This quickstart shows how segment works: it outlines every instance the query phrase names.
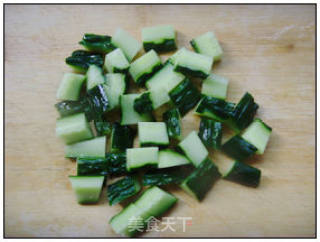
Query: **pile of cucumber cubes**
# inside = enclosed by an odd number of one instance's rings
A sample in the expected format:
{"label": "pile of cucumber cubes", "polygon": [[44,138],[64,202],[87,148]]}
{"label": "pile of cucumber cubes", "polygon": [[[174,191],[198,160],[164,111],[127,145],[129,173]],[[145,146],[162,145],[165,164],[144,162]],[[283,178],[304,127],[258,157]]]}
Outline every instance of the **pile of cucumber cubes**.
{"label": "pile of cucumber cubes", "polygon": [[[107,196],[110,206],[119,203],[130,197],[134,200],[119,213],[112,217],[109,223],[116,233],[126,236],[134,236],[138,230],[130,217],[141,217],[146,225],[149,217],[159,217],[177,202],[177,198],[163,189],[165,185],[174,184],[181,187],[188,194],[201,201],[217,179],[221,178],[251,187],[258,187],[262,171],[245,163],[251,156],[264,154],[272,129],[260,119],[254,117],[259,107],[250,93],[245,93],[238,103],[226,102],[228,80],[224,77],[211,73],[213,64],[221,59],[223,52],[214,32],[207,32],[190,41],[193,51],[181,47],[162,64],[159,53],[171,52],[177,49],[176,33],[173,27],[169,25],[142,28],[142,44],[123,29],[118,29],[113,36],[90,34],[85,34],[79,43],[87,50],[75,50],[65,62],[76,71],[64,75],[57,92],[57,97],[60,101],[55,106],[60,115],[56,124],[56,134],[65,144],[65,157],[77,159],[77,175],[69,177],[79,204],[91,204],[99,201],[101,191],[108,178],[119,178],[115,182],[107,185]],[[217,166],[208,158],[208,149],[220,150],[235,160],[225,174],[220,173]],[[181,118],[194,109],[193,113],[201,117],[200,126],[182,138]],[[234,136],[222,145],[222,126],[226,126],[234,131]],[[202,83],[201,91],[195,86],[195,81],[199,82],[199,77]],[[134,140],[137,134],[140,147],[134,147]],[[143,186],[147,186],[142,195],[138,195]],[[138,55],[143,46],[145,53]],[[156,121],[155,112],[160,117]]]}

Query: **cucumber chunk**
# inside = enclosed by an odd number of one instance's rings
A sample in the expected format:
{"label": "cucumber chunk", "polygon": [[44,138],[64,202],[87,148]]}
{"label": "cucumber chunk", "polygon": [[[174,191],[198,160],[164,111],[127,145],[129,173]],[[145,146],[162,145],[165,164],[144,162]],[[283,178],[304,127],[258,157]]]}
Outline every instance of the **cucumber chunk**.
{"label": "cucumber chunk", "polygon": [[159,159],[158,168],[165,168],[190,164],[190,161],[184,156],[179,153],[169,149],[167,149],[159,151]]}
{"label": "cucumber chunk", "polygon": [[230,169],[223,177],[224,179],[228,180],[247,186],[253,187],[257,187],[258,186],[260,182],[261,172],[260,170],[251,166],[238,161],[234,161]]}
{"label": "cucumber chunk", "polygon": [[124,178],[113,183],[107,187],[107,196],[109,201],[109,205],[111,205],[111,206],[123,201],[128,198],[138,193],[141,189],[141,187],[137,178],[138,177],[132,176],[128,176]]}
{"label": "cucumber chunk", "polygon": [[166,124],[167,128],[168,137],[180,140],[181,136],[181,119],[179,110],[176,108],[168,110],[164,113],[163,114],[163,119]]}
{"label": "cucumber chunk", "polygon": [[109,101],[109,110],[111,110],[115,108],[118,108],[120,104],[120,96],[125,93],[126,89],[126,78],[124,74],[116,73],[112,73],[114,74],[105,74],[106,84],[104,85],[104,89]]}
{"label": "cucumber chunk", "polygon": [[101,119],[99,120],[95,120],[94,123],[96,131],[98,136],[109,135],[111,132],[112,128],[111,123]]}
{"label": "cucumber chunk", "polygon": [[212,57],[196,53],[193,52],[186,49],[182,49],[179,53],[174,59],[174,66],[175,66],[174,70],[178,72],[181,72],[182,74],[187,75],[194,77],[206,78],[210,74],[213,63],[213,59]]}
{"label": "cucumber chunk", "polygon": [[153,166],[158,165],[158,147],[149,147],[145,148],[130,148],[126,150],[127,164],[127,171],[129,171],[146,166]]}
{"label": "cucumber chunk", "polygon": [[162,65],[161,60],[157,54],[154,50],[150,50],[150,51],[138,58],[133,62],[131,64],[129,68],[129,72],[135,82],[136,83],[140,85],[144,85],[144,83],[154,75],[157,71],[161,69]]}
{"label": "cucumber chunk", "polygon": [[218,169],[210,159],[205,159],[204,161],[200,163],[198,167],[181,183],[181,188],[186,191],[186,192],[200,201],[204,198],[207,193],[211,188],[217,179],[218,180],[221,176],[218,170]]}
{"label": "cucumber chunk", "polygon": [[142,36],[143,44],[145,51],[149,51],[149,50],[153,49],[158,52],[162,52],[175,50],[177,48],[176,44],[175,33],[173,26],[169,25],[157,25],[159,26],[147,27],[142,29]]}
{"label": "cucumber chunk", "polygon": [[212,32],[208,32],[206,33],[201,35],[194,39],[190,42],[195,51],[201,54],[207,55],[213,57],[215,61],[219,61],[223,55],[223,51],[214,33]]}
{"label": "cucumber chunk", "polygon": [[69,176],[69,179],[71,183],[73,190],[74,190],[79,204],[90,204],[97,203],[99,200],[100,194],[101,192],[104,179],[104,176]]}
{"label": "cucumber chunk", "polygon": [[97,54],[82,50],[77,50],[73,52],[72,52],[71,56],[70,56],[65,59],[66,64],[67,64],[75,70],[75,71],[80,72],[86,72],[90,65],[95,65],[101,67],[103,66],[103,57],[101,54]]}
{"label": "cucumber chunk", "polygon": [[106,176],[108,173],[108,164],[106,159],[104,158],[87,157],[85,158],[78,158],[77,161],[77,175],[80,176]]}
{"label": "cucumber chunk", "polygon": [[56,135],[61,139],[67,144],[69,144],[83,140],[89,139],[93,137],[93,135],[89,124],[86,118],[84,113],[78,113],[80,114],[76,114],[62,118],[57,120],[56,125]]}
{"label": "cucumber chunk", "polygon": [[191,131],[185,139],[180,142],[178,146],[184,153],[189,159],[193,164],[193,165],[197,167],[203,161],[208,157],[208,152],[206,148],[197,134],[196,131]]}
{"label": "cucumber chunk", "polygon": [[107,153],[106,155],[106,159],[108,166],[108,175],[113,176],[119,176],[124,175],[128,173],[126,167],[126,153],[124,152],[122,153]]}
{"label": "cucumber chunk", "polygon": [[101,136],[103,137],[97,137],[93,139],[84,141],[65,146],[65,157],[70,158],[96,157],[103,158],[105,157],[106,140],[106,136]]}
{"label": "cucumber chunk", "polygon": [[65,73],[60,84],[56,95],[57,99],[67,100],[76,101],[79,99],[81,89],[83,84],[85,80],[85,76],[80,74],[69,73]]}
{"label": "cucumber chunk", "polygon": [[256,153],[259,154],[263,154],[269,140],[272,130],[273,129],[266,124],[260,119],[255,119],[248,127],[241,136],[244,140],[245,140],[256,147],[257,149]]}
{"label": "cucumber chunk", "polygon": [[112,127],[111,142],[111,152],[123,152],[128,148],[129,148],[133,147],[133,143],[135,134],[133,130],[128,126],[123,126],[116,122],[115,122]]}
{"label": "cucumber chunk", "polygon": [[122,73],[126,74],[128,70],[130,65],[123,52],[120,48],[117,48],[105,56],[105,60],[104,67],[108,72],[113,73]]}
{"label": "cucumber chunk", "polygon": [[204,118],[201,118],[199,132],[198,134],[203,143],[208,147],[216,149],[220,149],[221,145],[222,135],[222,126],[221,122],[219,122],[212,120]]}
{"label": "cucumber chunk", "polygon": [[108,111],[109,107],[109,101],[103,85],[99,84],[88,91],[86,100],[87,102],[87,108],[89,108],[90,118],[90,119],[97,120],[101,120],[101,116],[106,112]]}
{"label": "cucumber chunk", "polygon": [[104,84],[105,83],[105,79],[103,75],[103,71],[101,67],[94,65],[90,65],[86,74],[87,80],[87,90],[89,90],[96,86],[100,84]]}
{"label": "cucumber chunk", "polygon": [[163,122],[139,122],[138,125],[138,130],[139,140],[140,146],[165,146],[169,145],[169,140],[166,128],[166,124]]}
{"label": "cucumber chunk", "polygon": [[221,148],[223,152],[224,152],[230,157],[240,161],[245,161],[257,152],[257,148],[253,145],[248,142],[238,135],[236,135],[223,144]]}
{"label": "cucumber chunk", "polygon": [[85,106],[84,108],[84,103],[81,101],[62,101],[58,103],[57,103],[54,105],[58,112],[59,112],[61,118],[62,117],[70,116],[70,115],[82,112],[84,112]]}
{"label": "cucumber chunk", "polygon": [[214,74],[210,74],[203,82],[202,87],[202,91],[200,92],[204,95],[220,99],[225,100],[227,96],[228,81],[229,80],[221,76]]}
{"label": "cucumber chunk", "polygon": [[142,44],[130,35],[129,33],[122,29],[117,29],[115,33],[112,38],[112,44],[114,44],[114,45],[122,50],[129,61],[131,62],[132,60],[142,48]]}
{"label": "cucumber chunk", "polygon": [[165,104],[169,102],[170,102],[170,98],[166,88],[164,87],[160,87],[158,88],[150,89],[150,98],[152,105],[152,109],[155,110]]}
{"label": "cucumber chunk", "polygon": [[105,35],[100,35],[88,33],[85,33],[81,41],[78,43],[80,44],[86,48],[87,50],[104,54],[109,52],[115,49],[115,47],[111,42],[111,36]]}
{"label": "cucumber chunk", "polygon": [[141,93],[134,101],[134,110],[137,112],[141,114],[146,113],[150,113],[153,109],[153,105],[150,96],[150,92],[143,92],[145,93]]}
{"label": "cucumber chunk", "polygon": [[134,110],[134,100],[140,95],[138,94],[128,94],[124,95],[120,95],[120,102],[122,114],[121,119],[121,125],[127,125],[136,124],[139,122],[144,122],[151,121],[152,119],[152,115],[150,114],[140,114]]}

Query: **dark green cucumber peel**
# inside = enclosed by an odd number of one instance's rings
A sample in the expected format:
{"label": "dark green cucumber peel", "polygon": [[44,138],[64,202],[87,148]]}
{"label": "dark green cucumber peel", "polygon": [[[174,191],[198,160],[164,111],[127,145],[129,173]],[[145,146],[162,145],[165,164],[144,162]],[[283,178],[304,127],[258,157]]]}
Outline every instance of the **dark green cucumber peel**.
{"label": "dark green cucumber peel", "polygon": [[202,78],[204,79],[208,77],[208,74],[205,73],[201,71],[197,70],[197,71],[190,69],[189,68],[177,65],[176,65],[174,69],[177,72],[179,72],[185,75],[185,76],[192,77],[197,77]]}
{"label": "dark green cucumber peel", "polygon": [[220,172],[216,166],[210,159],[206,159],[201,163],[199,165],[186,179],[182,182],[181,187],[187,191],[188,191],[200,201],[205,197],[206,193],[210,190],[213,185],[221,176]]}
{"label": "dark green cucumber peel", "polygon": [[108,97],[107,96],[104,89],[103,85],[99,84],[101,85],[98,85],[88,91],[87,96],[88,107],[90,108],[91,112],[90,114],[92,119],[97,120],[99,120],[100,119],[102,114],[108,111],[109,105]]}
{"label": "dark green cucumber peel", "polygon": [[95,120],[94,122],[95,128],[97,132],[98,136],[107,135],[109,135],[110,134],[112,130],[112,126],[110,122],[106,121],[101,119],[102,120]]}
{"label": "dark green cucumber peel", "polygon": [[132,176],[128,176],[124,178],[120,180],[119,180],[112,184],[107,186],[107,195],[109,202],[110,206],[118,203],[138,193],[141,189],[141,187],[137,178],[138,177]]}
{"label": "dark green cucumber peel", "polygon": [[163,119],[166,124],[167,128],[168,136],[171,138],[176,138],[174,139],[180,138],[181,134],[181,121],[179,109],[175,108],[169,110],[164,113],[163,114]]}
{"label": "dark green cucumber peel", "polygon": [[65,60],[66,63],[71,66],[80,71],[86,71],[89,67],[89,65],[96,65],[100,67],[102,67],[104,62],[103,56],[100,54],[95,54],[88,51],[81,50],[77,50],[73,52],[72,52],[71,56],[67,57]]}
{"label": "dark green cucumber peel", "polygon": [[135,111],[141,114],[146,113],[150,113],[153,109],[152,102],[150,98],[150,92],[146,92],[142,94],[134,100],[134,107]]}
{"label": "dark green cucumber peel", "polygon": [[[195,112],[201,115],[211,118],[213,118],[218,121],[223,122],[227,121],[230,117],[232,112],[233,112],[235,104],[233,103],[227,102],[223,100],[212,97],[207,96],[203,96],[200,102],[197,107]],[[206,113],[210,113],[207,116]]]}
{"label": "dark green cucumber peel", "polygon": [[178,109],[179,109],[181,115],[183,116],[190,110],[194,107],[195,107],[199,100],[200,100],[201,96],[199,92],[195,86],[193,85],[189,79],[186,79],[183,81],[174,88],[169,94],[170,98]]}
{"label": "dark green cucumber peel", "polygon": [[190,43],[195,52],[199,53],[200,52],[197,46],[195,41],[193,40],[191,40]]}
{"label": "dark green cucumber peel", "polygon": [[84,103],[81,101],[62,101],[56,104],[55,105],[56,110],[59,112],[60,116],[61,117],[65,117],[74,114],[79,113],[84,111]]}
{"label": "dark green cucumber peel", "polygon": [[163,42],[155,44],[156,43],[150,42],[143,42],[144,49],[146,52],[152,49],[153,49],[157,52],[167,52],[172,51],[177,49],[176,43],[174,39],[164,39]]}
{"label": "dark green cucumber peel", "polygon": [[254,102],[254,99],[251,94],[247,92],[241,99],[232,112],[230,121],[228,123],[231,128],[238,132],[242,130],[248,126],[253,120],[259,106],[258,104]]}
{"label": "dark green cucumber peel", "polygon": [[235,159],[240,161],[244,161],[246,160],[253,155],[254,155],[257,150],[257,148],[243,139],[240,135],[236,135],[223,144],[221,148],[223,152],[224,152],[229,156]]}
{"label": "dark green cucumber peel", "polygon": [[153,185],[160,186],[172,184],[180,184],[194,169],[195,168],[191,165],[183,165],[185,166],[174,167],[159,169],[150,170],[143,175],[143,185],[146,186]]}
{"label": "dark green cucumber peel", "polygon": [[91,51],[96,52],[102,53],[104,54],[110,52],[116,48],[111,42],[111,36],[106,35],[102,35],[90,34],[86,33],[88,34],[84,34],[82,40],[78,43],[84,46],[87,49]]}
{"label": "dark green cucumber peel", "polygon": [[147,80],[148,80],[159,70],[163,67],[163,64],[159,62],[159,64],[158,64],[154,66],[153,66],[152,70],[147,73],[142,74],[141,76],[137,78],[136,82],[139,86],[143,86]]}
{"label": "dark green cucumber peel", "polygon": [[98,175],[106,176],[108,173],[108,163],[106,159],[104,158],[97,158],[89,157],[87,158],[78,158],[77,161],[77,175],[79,176],[83,175],[84,176],[100,176]]}
{"label": "dark green cucumber peel", "polygon": [[108,166],[108,174],[111,176],[119,176],[124,175],[128,173],[126,167],[126,153],[106,153],[106,158]]}
{"label": "dark green cucumber peel", "polygon": [[222,135],[222,126],[221,122],[219,122],[209,119],[205,118],[201,118],[199,130],[198,134],[203,143],[208,147],[216,149],[220,149],[221,145]]}
{"label": "dark green cucumber peel", "polygon": [[111,152],[123,152],[128,148],[132,148],[135,134],[135,131],[131,128],[129,126],[121,125],[117,122],[115,122],[112,127],[111,140]]}
{"label": "dark green cucumber peel", "polygon": [[258,186],[260,182],[261,172],[259,169],[253,167],[238,161],[235,161],[232,167],[223,177],[224,179],[228,180],[247,186],[253,187],[257,187]]}

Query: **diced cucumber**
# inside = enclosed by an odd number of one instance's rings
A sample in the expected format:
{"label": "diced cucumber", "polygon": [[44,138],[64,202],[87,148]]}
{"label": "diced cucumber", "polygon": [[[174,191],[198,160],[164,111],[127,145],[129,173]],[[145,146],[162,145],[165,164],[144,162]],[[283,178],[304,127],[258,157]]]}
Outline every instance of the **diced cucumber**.
{"label": "diced cucumber", "polygon": [[261,172],[260,170],[251,166],[238,161],[234,161],[230,169],[223,177],[224,179],[228,180],[247,186],[253,187],[257,187],[258,186],[260,182]]}
{"label": "diced cucumber", "polygon": [[175,108],[169,110],[164,113],[163,114],[163,119],[166,124],[167,128],[168,137],[180,140],[181,136],[181,127],[182,127],[181,123],[181,119],[179,109]]}
{"label": "diced cucumber", "polygon": [[86,98],[87,104],[86,108],[90,110],[85,110],[86,114],[87,116],[89,112],[90,119],[97,120],[101,120],[101,116],[106,112],[108,111],[109,107],[109,101],[103,85],[101,84],[100,84],[88,90]]}
{"label": "diced cucumber", "polygon": [[142,48],[142,44],[130,35],[129,33],[122,29],[117,29],[115,33],[112,38],[112,43],[123,51],[128,60],[131,62],[132,60]]}
{"label": "diced cucumber", "polygon": [[260,119],[255,119],[248,127],[241,136],[242,138],[257,148],[257,154],[263,154],[269,140],[272,130],[273,129],[266,124]]}
{"label": "diced cucumber", "polygon": [[170,98],[166,88],[164,87],[157,87],[159,88],[150,89],[150,99],[152,103],[152,107],[154,110],[169,102],[170,102]]}
{"label": "diced cucumber", "polygon": [[128,70],[130,65],[123,52],[120,48],[117,48],[105,56],[105,61],[104,66],[107,71],[111,73],[127,73]]}
{"label": "diced cucumber", "polygon": [[229,156],[235,159],[240,161],[244,161],[246,160],[256,153],[257,149],[256,147],[245,140],[240,136],[236,135],[223,144],[221,148],[223,152],[224,152]]}
{"label": "diced cucumber", "polygon": [[201,118],[199,130],[198,134],[203,143],[204,144],[208,147],[216,149],[220,149],[221,145],[222,135],[222,126],[221,122],[219,122],[212,120],[204,118]]}
{"label": "diced cucumber", "polygon": [[126,167],[126,153],[124,152],[122,153],[106,153],[106,158],[108,166],[108,175],[113,177],[114,176],[119,176],[124,175],[128,173]]}
{"label": "diced cucumber", "polygon": [[124,178],[113,183],[107,187],[107,196],[109,201],[109,205],[114,205],[138,193],[141,189],[141,187],[137,177],[133,176],[128,176]]}
{"label": "diced cucumber", "polygon": [[100,119],[101,120],[95,120],[94,123],[96,131],[98,136],[108,135],[110,134],[112,129],[111,124],[110,122]]}
{"label": "diced cucumber", "polygon": [[150,50],[150,51],[138,58],[133,62],[131,64],[129,68],[129,72],[136,84],[142,85],[156,73],[162,66],[161,60],[157,54],[154,50]]}
{"label": "diced cucumber", "polygon": [[80,114],[76,114],[62,118],[57,120],[56,125],[56,133],[57,137],[61,138],[66,144],[69,144],[83,140],[92,138],[93,136],[90,126],[86,118],[84,113],[78,113]]}
{"label": "diced cucumber", "polygon": [[101,192],[104,179],[104,176],[69,176],[69,179],[71,183],[73,190],[74,190],[79,204],[90,204],[97,203],[99,200],[100,194]]}
{"label": "diced cucumber", "polygon": [[140,146],[165,146],[169,144],[169,140],[167,132],[166,125],[164,122],[139,122],[138,125],[138,130],[139,140]]}
{"label": "diced cucumber", "polygon": [[145,51],[149,51],[150,49],[154,49],[155,51],[160,52],[171,51],[176,49],[175,31],[172,25],[158,25],[158,26],[148,27],[142,29],[142,36],[143,44]]}
{"label": "diced cucumber", "polygon": [[150,92],[142,92],[134,101],[134,110],[139,113],[141,114],[146,113],[150,113],[153,109],[153,105],[150,96]]}
{"label": "diced cucumber", "polygon": [[65,73],[62,79],[58,89],[57,92],[57,99],[66,100],[77,101],[79,98],[80,92],[83,84],[85,80],[86,79],[84,75],[71,73]]}
{"label": "diced cucumber", "polygon": [[216,180],[220,178],[221,176],[218,170],[218,169],[210,159],[205,159],[204,161],[200,163],[198,167],[182,182],[181,187],[184,190],[189,194],[194,197],[200,201],[204,198],[206,194],[211,188]]}
{"label": "diced cucumber", "polygon": [[138,200],[133,203],[142,211],[146,214],[150,214],[151,216],[158,217],[160,216],[169,209],[176,203],[178,199],[169,193],[163,190],[156,186],[153,186],[145,191]]}
{"label": "diced cucumber", "polygon": [[191,131],[185,139],[180,142],[178,146],[196,167],[203,161],[208,157],[208,152],[206,148],[197,134],[196,131]]}
{"label": "diced cucumber", "polygon": [[193,52],[186,49],[184,49],[175,57],[174,64],[175,68],[174,69],[175,71],[180,72],[185,75],[187,75],[195,77],[206,78],[210,74],[213,62],[213,58],[212,57],[196,53]]}
{"label": "diced cucumber", "polygon": [[107,137],[103,136],[101,137],[97,137],[93,139],[84,141],[65,146],[65,157],[72,158],[94,157],[104,158],[105,156],[106,142],[106,138]]}
{"label": "diced cucumber", "polygon": [[107,95],[109,102],[109,110],[119,107],[120,101],[120,96],[125,93],[126,89],[126,82],[125,78],[126,78],[124,74],[116,73],[112,73],[114,74],[107,74],[105,75],[106,83],[104,86],[105,91]]}
{"label": "diced cucumber", "polygon": [[187,50],[185,47],[183,47],[181,48],[168,58],[167,62],[165,63],[169,63],[174,66],[177,59],[180,54]]}
{"label": "diced cucumber", "polygon": [[214,97],[220,99],[225,100],[227,96],[228,81],[229,80],[221,76],[214,74],[210,74],[203,82],[202,86],[202,90],[201,93],[207,96]]}
{"label": "diced cucumber", "polygon": [[126,150],[127,164],[127,170],[130,171],[134,169],[140,168],[144,166],[149,166],[158,165],[158,147],[148,147],[144,148],[130,148]]}
{"label": "diced cucumber", "polygon": [[83,46],[88,50],[94,52],[102,53],[103,54],[108,53],[114,49],[115,49],[115,47],[111,42],[111,36],[105,35],[100,35],[88,33],[85,33],[81,41],[78,43],[81,44]]}
{"label": "diced cucumber", "polygon": [[105,79],[103,75],[103,69],[98,66],[94,65],[90,65],[86,74],[87,80],[87,90],[89,90],[96,86],[100,84],[104,84],[105,83]]}
{"label": "diced cucumber", "polygon": [[159,151],[159,159],[158,168],[165,168],[190,164],[190,162],[186,157],[182,155],[177,152],[173,151],[169,149],[165,149],[167,150],[163,150]]}
{"label": "diced cucumber", "polygon": [[111,152],[124,152],[127,148],[131,148],[133,146],[134,136],[134,131],[128,126],[123,126],[116,122],[115,122],[112,127],[111,142]]}
{"label": "diced cucumber", "polygon": [[72,52],[71,56],[67,57],[65,60],[66,63],[76,71],[78,72],[82,72],[82,73],[86,72],[90,65],[95,65],[101,67],[103,66],[103,57],[101,54],[93,53],[83,50],[77,50],[73,52]]}
{"label": "diced cucumber", "polygon": [[78,158],[77,161],[77,175],[80,176],[106,176],[108,173],[108,164],[106,159],[104,158],[87,157],[85,158]]}
{"label": "diced cucumber", "polygon": [[84,112],[84,104],[81,99],[80,101],[62,101],[54,105],[58,112],[59,112],[61,118],[62,117],[70,116],[70,115],[82,112]]}
{"label": "diced cucumber", "polygon": [[141,113],[149,113],[158,108],[164,104],[170,101],[170,98],[165,88],[163,87],[158,87],[160,88],[151,89],[148,91],[141,93],[140,96],[135,99],[134,107],[136,112]]}
{"label": "diced cucumber", "polygon": [[223,52],[218,40],[213,32],[208,32],[206,33],[201,35],[194,39],[190,42],[195,51],[202,54],[210,56],[214,58],[214,61],[218,61],[222,58]]}
{"label": "diced cucumber", "polygon": [[150,114],[140,114],[134,110],[134,100],[140,95],[138,94],[128,94],[124,95],[120,95],[120,102],[122,114],[121,119],[121,125],[127,125],[136,124],[139,122],[144,122],[151,121],[152,119],[152,115]]}

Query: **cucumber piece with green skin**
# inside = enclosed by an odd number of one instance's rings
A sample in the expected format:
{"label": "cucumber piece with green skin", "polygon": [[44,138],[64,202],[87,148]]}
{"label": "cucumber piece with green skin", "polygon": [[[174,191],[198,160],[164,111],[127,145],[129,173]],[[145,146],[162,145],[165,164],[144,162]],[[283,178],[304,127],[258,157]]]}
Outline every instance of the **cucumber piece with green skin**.
{"label": "cucumber piece with green skin", "polygon": [[77,200],[79,204],[93,204],[98,202],[102,188],[105,176],[69,176],[69,179],[77,197]]}
{"label": "cucumber piece with green skin", "polygon": [[59,87],[57,91],[57,96],[56,94],[57,99],[75,101],[77,101],[79,98],[82,86],[86,78],[84,75],[72,73],[65,73],[60,83]]}
{"label": "cucumber piece with green skin", "polygon": [[154,111],[155,110],[165,104],[170,102],[170,98],[166,88],[164,87],[161,87],[152,89],[149,90],[150,94],[150,99],[152,103],[152,107]]}
{"label": "cucumber piece with green skin", "polygon": [[158,168],[166,168],[178,166],[187,165],[192,163],[186,158],[186,157],[179,153],[169,149],[167,149],[159,151],[159,159]]}
{"label": "cucumber piece with green skin", "polygon": [[140,114],[134,110],[134,100],[140,95],[138,94],[127,94],[125,95],[121,95],[120,97],[121,113],[122,111],[121,120],[121,125],[127,125],[136,124],[139,122],[143,122],[152,121],[153,118],[151,114],[147,113],[143,114]]}
{"label": "cucumber piece with green skin", "polygon": [[66,64],[67,64],[71,67],[76,71],[81,72],[86,72],[88,69],[90,65],[95,65],[101,67],[103,66],[103,56],[100,54],[95,54],[87,51],[81,50],[77,50],[73,52],[72,52],[71,56],[67,57],[65,60]]}
{"label": "cucumber piece with green skin", "polygon": [[113,73],[111,74],[106,74],[105,76],[106,82],[104,86],[104,89],[109,101],[109,110],[111,110],[119,107],[120,103],[120,96],[125,93],[126,89],[127,89],[126,84],[126,77],[124,74],[118,73]]}
{"label": "cucumber piece with green skin", "polygon": [[190,42],[192,46],[195,51],[201,54],[210,56],[214,58],[214,61],[219,61],[223,55],[223,51],[214,33],[212,32],[208,32],[206,33],[201,35],[190,41]]}
{"label": "cucumber piece with green skin", "polygon": [[153,105],[150,96],[150,92],[145,92],[141,94],[134,100],[134,110],[137,112],[141,114],[145,113],[149,113],[152,112],[153,108]]}
{"label": "cucumber piece with green skin", "polygon": [[106,136],[101,136],[103,137],[97,137],[93,139],[89,140],[82,141],[80,142],[65,146],[65,157],[68,158],[73,158],[94,157],[105,158],[106,140]]}
{"label": "cucumber piece with green skin", "polygon": [[181,136],[181,119],[179,109],[175,108],[169,110],[164,113],[163,114],[163,119],[166,124],[167,128],[168,137],[180,140]]}
{"label": "cucumber piece with green skin", "polygon": [[148,27],[142,29],[142,36],[143,44],[145,51],[149,51],[149,50],[153,49],[158,52],[163,52],[175,50],[177,48],[176,44],[175,31],[172,25],[159,25],[158,26]]}
{"label": "cucumber piece with green skin", "polygon": [[228,124],[235,132],[239,132],[247,127],[253,120],[259,106],[258,104],[254,102],[254,99],[251,94],[247,92],[241,99],[234,109],[231,114],[231,118],[228,122]]}
{"label": "cucumber piece with green skin", "polygon": [[128,148],[129,148],[133,147],[133,143],[135,134],[133,130],[128,126],[123,126],[116,122],[115,122],[112,127],[111,140],[111,152],[123,152]]}
{"label": "cucumber piece with green skin", "polygon": [[221,145],[222,135],[222,126],[221,122],[219,122],[212,120],[204,118],[201,118],[199,130],[198,134],[203,143],[208,147],[216,149],[220,149]]}
{"label": "cucumber piece with green skin", "polygon": [[77,175],[80,176],[106,176],[108,173],[108,164],[106,159],[105,158],[85,157],[87,158],[82,157],[84,158],[78,158],[77,161]]}
{"label": "cucumber piece with green skin", "polygon": [[108,166],[108,175],[113,176],[119,176],[124,175],[128,173],[126,167],[126,153],[124,152],[122,153],[106,153],[106,159]]}
{"label": "cucumber piece with green skin", "polygon": [[150,214],[151,216],[158,217],[162,215],[162,214],[168,210],[176,203],[178,199],[176,197],[169,193],[163,190],[156,186],[153,186],[145,191],[138,200],[133,203],[141,210],[145,212],[143,213]]}
{"label": "cucumber piece with green skin", "polygon": [[196,106],[196,105],[199,101],[201,97],[200,93],[199,92],[195,86],[193,85],[189,79],[185,79],[184,81],[179,84],[172,90],[169,93],[170,98],[175,105],[179,110],[180,114],[183,116],[189,111]]}
{"label": "cucumber piece with green skin", "polygon": [[202,85],[202,89],[201,93],[204,95],[220,99],[225,100],[227,96],[228,81],[229,80],[223,77],[212,73],[204,80]]}
{"label": "cucumber piece with green skin", "polygon": [[196,167],[201,164],[201,162],[205,160],[208,156],[208,152],[206,148],[197,134],[196,131],[191,131],[186,138],[179,143],[178,146],[189,159],[193,164]]}
{"label": "cucumber piece with green skin", "polygon": [[175,67],[174,70],[188,76],[196,77],[205,78],[210,74],[213,63],[213,59],[212,57],[196,53],[195,53],[184,48],[180,51],[178,55],[174,57],[174,61],[173,62]]}
{"label": "cucumber piece with green skin", "polygon": [[80,114],[76,114],[62,118],[58,119],[56,123],[56,136],[63,140],[65,144],[69,144],[88,139],[92,138],[93,136],[90,126],[86,118],[84,113],[78,113]]}
{"label": "cucumber piece with green skin", "polygon": [[262,121],[262,120],[257,118],[253,121],[243,133],[241,137],[248,142],[256,147],[257,149],[256,153],[259,154],[263,154],[268,143],[272,130],[273,129],[266,124]]}
{"label": "cucumber piece with green skin", "polygon": [[61,118],[64,117],[72,115],[78,113],[84,112],[84,103],[81,101],[62,101],[58,103],[57,103],[54,105],[56,109],[59,113]]}
{"label": "cucumber piece with green skin", "polygon": [[136,84],[140,85],[144,85],[146,81],[152,77],[156,72],[162,68],[162,65],[161,60],[157,54],[154,50],[150,50],[150,51],[138,58],[130,64],[129,71],[129,72],[133,79]]}
{"label": "cucumber piece with green skin", "polygon": [[166,128],[166,124],[163,122],[139,122],[138,125],[138,130],[139,142],[141,147],[150,146],[165,146],[169,145],[169,140]]}
{"label": "cucumber piece with green skin", "polygon": [[111,40],[112,44],[121,49],[124,53],[129,62],[133,61],[132,60],[138,53],[141,49],[142,48],[142,44],[134,38],[126,31],[122,29],[118,28],[120,29],[117,29]]}
{"label": "cucumber piece with green skin", "polygon": [[258,186],[260,182],[261,172],[260,170],[244,163],[238,161],[234,161],[231,167],[227,173],[222,177],[227,180],[228,180],[247,186],[253,187],[257,187]]}
{"label": "cucumber piece with green skin", "polygon": [[219,99],[212,97],[207,96],[203,96],[203,97],[198,104],[195,111],[195,114],[201,116],[213,119],[217,121],[223,122],[227,122],[230,119],[235,106],[235,104]]}
{"label": "cucumber piece with green skin", "polygon": [[218,170],[218,169],[210,159],[205,159],[204,161],[199,164],[199,165],[180,185],[182,189],[195,198],[200,201],[204,198],[207,193],[211,188],[216,181],[221,177],[221,175]]}
{"label": "cucumber piece with green skin", "polygon": [[130,64],[126,58],[123,52],[120,48],[117,48],[105,56],[105,60],[104,67],[109,73],[122,73],[126,74],[128,72]]}
{"label": "cucumber piece with green skin", "polygon": [[95,120],[94,123],[96,131],[99,137],[100,136],[105,135],[109,135],[111,133],[112,127],[110,122],[102,120],[102,119],[98,120]]}
{"label": "cucumber piece with green skin", "polygon": [[128,176],[124,178],[113,183],[107,187],[107,196],[109,201],[109,205],[114,205],[138,193],[141,189],[141,187],[137,178],[138,177],[132,176]]}
{"label": "cucumber piece with green skin", "polygon": [[83,37],[79,44],[83,46],[88,50],[94,52],[102,53],[103,54],[108,53],[113,50],[115,49],[115,47],[111,42],[111,36],[105,35],[100,35],[88,33],[85,33]]}
{"label": "cucumber piece with green skin", "polygon": [[105,77],[104,77],[102,68],[98,66],[94,65],[90,65],[86,74],[87,82],[87,91],[88,91],[96,86],[100,84],[104,84],[105,82]]}
{"label": "cucumber piece with green skin", "polygon": [[257,152],[257,148],[256,147],[245,140],[239,135],[236,135],[230,139],[225,143],[222,145],[221,150],[226,153],[230,157],[240,161],[245,161]]}
{"label": "cucumber piece with green skin", "polygon": [[143,148],[132,148],[126,149],[127,167],[127,171],[131,171],[145,166],[157,166],[158,164],[158,147],[147,147]]}
{"label": "cucumber piece with green skin", "polygon": [[87,107],[89,110],[90,115],[91,119],[96,120],[100,120],[102,115],[103,114],[109,110],[109,101],[103,85],[97,85],[88,91],[86,100],[87,100],[88,105]]}

